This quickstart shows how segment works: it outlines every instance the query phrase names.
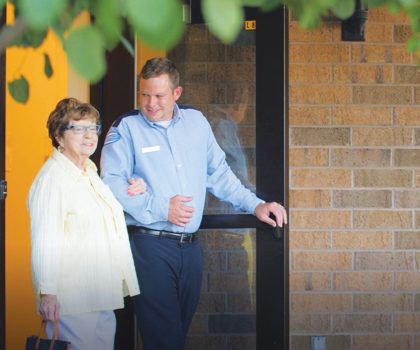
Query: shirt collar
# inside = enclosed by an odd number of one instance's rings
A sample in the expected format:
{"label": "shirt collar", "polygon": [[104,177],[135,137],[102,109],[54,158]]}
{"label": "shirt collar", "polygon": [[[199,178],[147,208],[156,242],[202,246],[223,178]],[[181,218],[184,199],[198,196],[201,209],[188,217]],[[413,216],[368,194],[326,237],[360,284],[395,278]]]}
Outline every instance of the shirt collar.
{"label": "shirt collar", "polygon": [[[180,110],[177,104],[176,103],[174,108],[172,122],[171,124],[173,124],[177,123],[180,119],[181,115]],[[149,120],[143,113],[139,108],[139,115],[141,115],[147,124],[151,126],[157,126],[159,125],[155,122]]]}
{"label": "shirt collar", "polygon": [[[55,147],[52,156],[52,158],[56,160],[60,166],[66,170],[70,175],[71,176],[76,178],[82,176],[85,172],[76,166],[71,160],[61,153],[60,153]],[[94,162],[89,159],[87,159],[85,165],[86,173],[89,173],[91,171],[97,172],[97,168]]]}

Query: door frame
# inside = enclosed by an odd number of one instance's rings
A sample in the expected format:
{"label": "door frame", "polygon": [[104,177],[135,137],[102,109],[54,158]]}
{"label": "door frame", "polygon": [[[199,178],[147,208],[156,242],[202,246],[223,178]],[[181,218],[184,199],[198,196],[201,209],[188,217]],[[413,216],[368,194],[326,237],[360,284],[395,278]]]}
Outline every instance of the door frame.
{"label": "door frame", "polygon": [[[251,12],[251,19],[256,19],[256,160],[256,180],[257,196],[267,201],[276,201],[288,208],[288,46],[288,10],[283,6],[278,9],[269,13]],[[234,214],[230,215],[204,215],[201,228],[210,229],[233,228],[256,228],[256,269],[257,273],[256,296],[256,316],[257,350],[268,350],[289,349],[289,285],[288,281],[289,267],[288,226],[275,229],[261,222],[253,215]],[[280,150],[278,161],[274,161],[271,157],[273,150]],[[272,33],[282,33],[277,38]],[[272,44],[277,40],[277,45]]]}
{"label": "door frame", "polygon": [[[0,291],[1,289],[0,298],[0,350],[5,348],[5,293],[5,200],[0,200],[0,278]],[[5,115],[6,71],[5,69],[6,65],[6,55],[4,51],[0,56],[0,180],[5,179]],[[1,26],[5,25],[6,21],[6,12],[3,10],[0,21]]]}
{"label": "door frame", "polygon": [[[260,123],[257,122],[256,142],[257,148],[256,156],[257,162],[257,194],[268,201],[278,201],[288,208],[288,53],[288,11],[284,6],[275,11],[263,14],[261,19],[257,23],[257,50],[256,55],[257,73],[257,87],[259,82],[260,89],[256,91],[257,115]],[[277,230],[265,224],[264,228],[257,228],[257,297],[256,301],[257,309],[257,350],[289,349],[289,285],[288,281],[289,269],[288,226]],[[273,161],[269,156],[275,149],[280,150],[278,162]],[[278,45],[273,45],[273,33],[281,33],[278,38]],[[262,89],[268,82],[271,87]]]}
{"label": "door frame", "polygon": [[[282,203],[287,209],[288,168],[288,12],[286,7],[282,6],[276,10],[268,13],[256,12],[257,29],[256,34],[256,112],[257,116],[256,135],[256,162],[257,170],[256,177],[257,195],[267,201],[276,201]],[[256,239],[257,243],[256,262],[257,276],[256,299],[257,314],[256,318],[257,350],[268,350],[289,349],[289,287],[288,283],[289,257],[287,226],[281,229],[275,229],[257,220],[253,215],[235,214],[231,215],[204,215],[201,228],[211,229],[226,228],[255,228],[257,232]],[[91,87],[91,103],[99,109],[106,130],[119,115],[134,108],[134,96],[135,78],[134,59],[120,46],[107,57],[108,73],[101,82]],[[116,349],[132,349],[136,338],[128,336],[134,327],[129,304],[119,318],[124,324],[122,331],[124,336],[117,331]],[[278,161],[274,161],[269,157],[275,149],[280,150]],[[98,165],[100,153],[96,152],[95,160]],[[105,135],[101,135],[99,150]],[[119,346],[119,339],[125,339]],[[272,33],[279,33],[278,38]],[[118,91],[118,97],[114,94]]]}

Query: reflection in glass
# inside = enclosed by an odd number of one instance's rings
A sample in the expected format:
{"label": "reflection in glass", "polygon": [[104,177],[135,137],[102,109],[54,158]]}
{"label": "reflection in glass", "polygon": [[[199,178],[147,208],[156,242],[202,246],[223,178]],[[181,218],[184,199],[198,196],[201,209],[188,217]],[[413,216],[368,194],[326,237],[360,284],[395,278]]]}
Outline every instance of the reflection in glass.
{"label": "reflection in glass", "polygon": [[236,234],[230,230],[200,230],[200,239],[204,252],[204,265],[202,287],[199,306],[191,327],[187,342],[187,350],[205,350],[209,349],[226,350],[256,350],[255,311],[256,262],[255,255],[255,230],[251,229],[245,234]]}
{"label": "reflection in glass", "polygon": [[[181,75],[181,84],[184,90],[179,103],[191,105],[203,112],[212,126],[216,139],[226,154],[227,162],[246,187],[255,190],[255,43],[255,31],[242,31],[235,43],[231,45],[224,45],[212,36],[203,24],[189,25],[182,41],[174,50],[168,53],[168,57],[176,63]],[[243,213],[237,211],[228,204],[220,202],[209,194],[207,200],[205,214],[216,214]]]}

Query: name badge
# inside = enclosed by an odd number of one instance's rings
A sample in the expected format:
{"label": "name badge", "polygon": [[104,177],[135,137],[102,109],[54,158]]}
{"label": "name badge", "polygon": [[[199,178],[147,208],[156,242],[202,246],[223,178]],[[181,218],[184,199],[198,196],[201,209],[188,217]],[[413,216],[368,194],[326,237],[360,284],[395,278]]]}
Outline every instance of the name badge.
{"label": "name badge", "polygon": [[143,147],[142,149],[142,153],[147,153],[160,151],[160,147],[158,144],[157,146]]}

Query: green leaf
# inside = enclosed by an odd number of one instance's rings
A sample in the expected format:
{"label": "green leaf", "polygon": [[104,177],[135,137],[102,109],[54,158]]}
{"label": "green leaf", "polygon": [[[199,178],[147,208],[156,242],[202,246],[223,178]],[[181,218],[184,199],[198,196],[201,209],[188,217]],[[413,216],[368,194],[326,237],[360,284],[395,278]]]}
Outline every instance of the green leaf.
{"label": "green leaf", "polygon": [[130,22],[136,29],[153,31],[154,30],[159,31],[166,27],[167,22],[172,15],[174,10],[181,5],[175,0],[156,0],[152,1],[148,0],[127,0],[127,15]]}
{"label": "green leaf", "polygon": [[244,17],[244,11],[238,0],[203,0],[202,5],[203,15],[210,30],[224,43],[230,43],[234,41],[238,35],[243,25]]}
{"label": "green leaf", "polygon": [[144,30],[138,33],[142,41],[152,48],[158,49],[169,50],[175,46],[180,40],[183,34],[185,28],[185,24],[182,21],[181,17],[178,19],[174,17],[171,22],[168,23],[168,28],[171,28],[171,30],[161,31],[148,31]]}
{"label": "green leaf", "polygon": [[64,44],[64,47],[68,55],[69,60],[74,69],[83,77],[94,83],[101,79],[104,75],[106,71],[105,51],[102,37],[98,29],[93,26],[88,25],[74,29],[70,32]]}
{"label": "green leaf", "polygon": [[47,35],[47,30],[40,31],[34,30],[26,30],[23,34],[10,43],[10,45],[14,45],[20,47],[29,47],[36,48],[40,46],[43,42]]}
{"label": "green leaf", "polygon": [[106,1],[101,1],[97,2],[97,5],[94,10],[95,24],[102,33],[106,41],[107,49],[111,49],[115,47],[119,40],[120,39],[123,27],[122,20],[119,14],[118,8],[118,4],[116,0],[108,0]]}
{"label": "green leaf", "polygon": [[170,49],[181,39],[185,26],[182,20],[182,6],[178,0],[127,0],[126,4],[127,15],[129,22],[133,27],[140,40],[146,43],[153,48],[164,49]]}
{"label": "green leaf", "polygon": [[50,27],[60,39],[62,41],[64,41],[64,37],[67,32],[71,27],[75,19],[80,15],[82,11],[86,10],[86,11],[90,12],[90,7],[87,6],[90,4],[85,1],[81,0],[66,0],[70,2],[69,3],[65,11],[62,11],[60,15],[55,20],[51,22]]}
{"label": "green leaf", "polygon": [[51,23],[64,9],[66,4],[66,0],[20,0],[19,5],[20,3],[19,9],[20,7],[21,12],[29,26],[36,29],[43,29],[47,28]]}
{"label": "green leaf", "polygon": [[273,10],[284,3],[286,3],[286,1],[282,0],[264,0],[264,2],[261,8],[264,11],[268,12]]}
{"label": "green leaf", "polygon": [[355,1],[353,0],[337,0],[331,7],[331,9],[336,16],[340,19],[346,19],[352,16],[355,10]]}
{"label": "green leaf", "polygon": [[391,3],[387,5],[387,7],[390,13],[395,15],[399,14],[400,10],[401,9],[399,4],[397,3]]}
{"label": "green leaf", "polygon": [[406,7],[413,6],[419,6],[418,0],[399,0],[399,2],[400,2],[402,6]]}
{"label": "green leaf", "polygon": [[49,79],[53,74],[53,70],[49,56],[47,53],[44,53],[44,73]]}
{"label": "green leaf", "polygon": [[240,2],[243,6],[254,7],[259,7],[263,6],[266,1],[267,0],[241,0]]}
{"label": "green leaf", "polygon": [[6,0],[0,0],[0,9],[1,11],[6,3]]}
{"label": "green leaf", "polygon": [[73,15],[77,16],[80,13],[84,10],[91,11],[93,6],[92,3],[92,1],[88,0],[69,0],[72,10]]}
{"label": "green leaf", "polygon": [[388,2],[385,0],[366,0],[366,2],[369,8],[370,7],[377,7],[385,5]]}
{"label": "green leaf", "polygon": [[411,36],[408,40],[407,43],[407,48],[409,52],[415,53],[420,50],[420,37]]}
{"label": "green leaf", "polygon": [[9,92],[13,99],[19,103],[23,103],[22,104],[26,103],[29,97],[29,86],[28,82],[22,74],[21,77],[18,79],[8,82],[8,88]]}
{"label": "green leaf", "polygon": [[319,26],[321,22],[321,14],[319,10],[320,9],[315,6],[309,6],[309,4],[303,6],[302,11],[303,11],[300,15],[299,20],[299,24],[304,28],[311,29],[319,27]]}

